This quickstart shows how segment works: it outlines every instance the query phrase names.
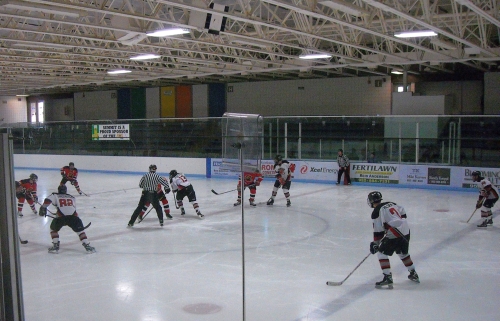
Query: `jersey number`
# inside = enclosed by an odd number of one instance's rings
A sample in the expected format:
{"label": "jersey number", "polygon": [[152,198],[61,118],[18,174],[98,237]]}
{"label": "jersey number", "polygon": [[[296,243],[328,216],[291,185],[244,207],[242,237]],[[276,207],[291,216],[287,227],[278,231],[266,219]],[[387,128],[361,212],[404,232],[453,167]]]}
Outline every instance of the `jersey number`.
{"label": "jersey number", "polygon": [[73,201],[70,199],[59,199],[59,207],[69,206],[73,206]]}
{"label": "jersey number", "polygon": [[395,208],[391,207],[389,210],[389,211],[392,215],[396,215],[400,218],[402,218],[400,214],[399,213]]}

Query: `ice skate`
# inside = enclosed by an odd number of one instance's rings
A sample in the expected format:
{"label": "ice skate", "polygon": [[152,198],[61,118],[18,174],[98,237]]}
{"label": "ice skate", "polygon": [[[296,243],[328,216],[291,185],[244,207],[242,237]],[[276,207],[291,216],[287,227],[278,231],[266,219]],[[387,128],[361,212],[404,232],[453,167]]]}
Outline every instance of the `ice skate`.
{"label": "ice skate", "polygon": [[252,200],[249,201],[250,206],[255,207],[256,207],[256,203]]}
{"label": "ice skate", "polygon": [[197,215],[199,219],[204,219],[204,215],[200,212],[198,212]]}
{"label": "ice skate", "polygon": [[164,221],[162,218],[160,221],[159,219],[160,225],[161,227],[162,225],[163,227]]}
{"label": "ice skate", "polygon": [[184,208],[181,208],[181,215],[185,215],[186,213]]}
{"label": "ice skate", "polygon": [[96,251],[94,247],[90,246],[90,245],[88,242],[87,244],[83,243],[81,244],[83,245],[85,249],[88,254],[95,253]]}
{"label": "ice skate", "polygon": [[241,205],[241,200],[239,200],[232,205],[237,206]]}
{"label": "ice skate", "polygon": [[134,223],[128,223],[127,227],[130,228],[134,226]]}
{"label": "ice skate", "polygon": [[488,220],[484,220],[481,224],[477,225],[477,227],[487,227],[488,226],[487,221],[488,223]]}
{"label": "ice skate", "polygon": [[172,220],[173,218],[169,213],[165,213],[165,215],[168,220]]}
{"label": "ice skate", "polygon": [[375,287],[377,288],[381,288],[386,285],[388,286],[388,289],[393,289],[393,283],[392,274],[382,274],[384,275],[384,279],[382,281],[378,282],[376,282]]}
{"label": "ice skate", "polygon": [[490,219],[487,220],[487,225],[493,225],[493,221],[491,217]]}
{"label": "ice skate", "polygon": [[38,213],[39,212],[35,209],[34,211],[33,209],[33,214],[37,215]]}
{"label": "ice skate", "polygon": [[18,211],[18,215],[19,217],[23,217],[23,215],[22,211]]}
{"label": "ice skate", "polygon": [[142,215],[139,215],[138,219],[138,223],[141,223],[143,220],[144,219]]}
{"label": "ice skate", "polygon": [[272,197],[267,201],[267,205],[273,205],[274,203],[274,199]]}
{"label": "ice skate", "polygon": [[58,254],[59,248],[59,246],[60,242],[56,242],[58,243],[53,243],[53,246],[48,249],[48,251],[49,253]]}
{"label": "ice skate", "polygon": [[415,270],[411,270],[409,276],[408,274],[408,279],[415,282],[420,283],[418,274],[417,274]]}
{"label": "ice skate", "polygon": [[288,198],[286,205],[288,207],[292,206],[291,205],[291,202]]}

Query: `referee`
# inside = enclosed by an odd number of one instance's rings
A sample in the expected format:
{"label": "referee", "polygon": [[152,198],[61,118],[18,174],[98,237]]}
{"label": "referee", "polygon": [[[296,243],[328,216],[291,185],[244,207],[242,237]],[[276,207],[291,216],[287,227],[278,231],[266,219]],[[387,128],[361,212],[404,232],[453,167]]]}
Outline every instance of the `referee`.
{"label": "referee", "polygon": [[[165,187],[165,192],[166,194],[170,193],[170,188],[167,180],[156,173],[157,166],[153,164],[149,166],[149,172],[144,175],[141,179],[139,185],[142,189],[141,197],[137,207],[133,213],[127,227],[133,227],[134,224],[141,211],[146,203],[152,204],[156,211],[161,226],[163,226],[163,212],[161,207],[159,201],[157,190],[159,184]],[[170,219],[171,217],[166,216]]]}

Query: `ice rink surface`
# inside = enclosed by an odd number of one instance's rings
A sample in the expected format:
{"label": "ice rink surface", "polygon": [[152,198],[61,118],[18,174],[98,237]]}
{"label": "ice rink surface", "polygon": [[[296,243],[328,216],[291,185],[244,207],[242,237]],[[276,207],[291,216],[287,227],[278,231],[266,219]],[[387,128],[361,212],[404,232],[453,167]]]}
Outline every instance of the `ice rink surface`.
{"label": "ice rink surface", "polygon": [[[257,190],[257,208],[248,207],[248,189],[245,195],[244,219],[245,273],[245,321],[375,320],[397,321],[448,320],[499,320],[500,258],[500,220],[496,219],[499,203],[494,209],[494,225],[485,229],[476,228],[481,216],[478,210],[468,225],[464,223],[474,211],[477,193],[452,191],[321,184],[293,182],[290,190],[292,205],[288,209],[281,189],[273,206],[266,206],[274,180],[266,178]],[[32,214],[28,205],[24,204],[24,217],[18,219],[19,235],[30,243],[20,246],[25,317],[29,321],[206,321],[243,321],[242,208],[233,206],[237,196],[236,192],[215,196],[210,189],[222,192],[236,188],[236,181],[225,179],[210,179],[188,176],[195,189],[204,220],[198,219],[191,205],[185,202],[186,214],[184,218],[173,204],[173,194],[167,195],[174,219],[160,227],[154,209],[142,223],[127,229],[127,223],[140,198],[139,182],[141,174],[108,174],[82,171],[79,176],[80,188],[90,196],[77,196],[77,209],[84,224],[93,223],[85,232],[98,253],[87,255],[75,232],[65,226],[60,232],[60,254],[50,254],[46,251],[51,244],[49,229],[51,219]],[[366,203],[367,193],[378,189],[386,201],[392,201],[406,207],[411,231],[410,252],[421,280],[420,285],[407,279],[408,272],[396,254],[390,258],[394,282],[394,290],[375,289],[374,283],[383,279],[377,256],[371,255],[342,286],[327,286],[325,281],[342,281],[368,253],[372,235],[371,210]],[[15,171],[16,180],[27,178],[32,171],[39,176],[38,186],[40,200],[57,189],[60,178],[58,170],[22,170]],[[67,183],[69,193],[76,196],[75,188]],[[164,175],[171,169],[159,170]]]}

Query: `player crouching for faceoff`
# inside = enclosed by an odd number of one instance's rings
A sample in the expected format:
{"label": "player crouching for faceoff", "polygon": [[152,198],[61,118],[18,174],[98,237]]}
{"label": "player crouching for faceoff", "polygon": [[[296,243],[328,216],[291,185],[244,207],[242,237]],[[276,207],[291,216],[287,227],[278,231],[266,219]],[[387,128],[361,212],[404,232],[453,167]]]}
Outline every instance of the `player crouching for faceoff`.
{"label": "player crouching for faceoff", "polygon": [[[254,172],[243,172],[244,178],[244,188],[249,188],[250,192],[250,196],[249,201],[251,206],[255,207],[256,205],[255,201],[256,191],[256,187],[259,186],[263,178],[262,174],[257,170]],[[241,205],[241,174],[240,174],[238,183],[237,187],[238,193],[237,202],[233,206],[237,206]]]}
{"label": "player crouching for faceoff", "polygon": [[499,198],[498,190],[495,187],[489,180],[481,176],[479,171],[473,171],[471,175],[473,182],[477,182],[477,185],[480,191],[479,197],[476,203],[476,209],[481,208],[481,217],[485,220],[480,224],[476,227],[486,227],[489,225],[493,225],[492,214],[491,208],[495,205]]}
{"label": "player crouching for faceoff", "polygon": [[48,249],[48,253],[58,253],[60,244],[58,231],[64,226],[69,226],[78,236],[87,253],[95,253],[95,248],[90,245],[85,232],[83,224],[76,211],[76,199],[71,195],[67,194],[67,187],[64,185],[59,185],[57,193],[53,193],[46,198],[45,199],[43,204],[40,208],[40,216],[46,216],[47,212],[47,207],[52,203],[57,209],[56,217],[52,221],[50,227],[50,233],[52,240],[53,246]]}
{"label": "player crouching for faceoff", "polygon": [[384,277],[382,281],[376,283],[376,289],[386,285],[391,289],[393,288],[393,281],[389,258],[395,251],[410,273],[407,278],[418,283],[420,282],[413,263],[409,253],[410,231],[409,226],[406,220],[406,213],[404,208],[392,202],[382,202],[382,194],[376,190],[368,194],[367,202],[370,207],[374,209],[371,215],[373,226],[374,241],[370,243],[370,252],[373,254],[377,253],[379,261]]}

